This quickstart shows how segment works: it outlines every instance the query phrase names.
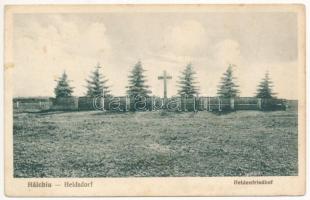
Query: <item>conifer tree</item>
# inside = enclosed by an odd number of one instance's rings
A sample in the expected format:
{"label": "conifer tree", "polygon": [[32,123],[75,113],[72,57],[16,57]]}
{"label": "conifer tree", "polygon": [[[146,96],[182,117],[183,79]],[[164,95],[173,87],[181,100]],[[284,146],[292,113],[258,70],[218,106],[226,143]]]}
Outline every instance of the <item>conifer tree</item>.
{"label": "conifer tree", "polygon": [[69,86],[69,82],[66,72],[64,71],[61,77],[60,76],[58,80],[56,80],[57,82],[56,89],[55,87],[54,92],[56,96],[56,98],[63,97],[71,97],[73,92],[73,87],[71,87]]}
{"label": "conifer tree", "polygon": [[235,78],[236,79],[233,75],[233,71],[231,63],[221,79],[220,85],[217,87],[219,88],[217,92],[218,96],[225,98],[230,98],[237,97],[239,94],[239,90],[236,88],[240,87],[234,83]]}
{"label": "conifer tree", "polygon": [[95,66],[95,70],[91,72],[91,75],[90,75],[88,80],[86,80],[87,82],[87,91],[86,96],[91,97],[106,97],[111,96],[110,93],[109,87],[106,84],[108,80],[106,79],[105,78],[100,71],[101,67],[99,63]]}
{"label": "conifer tree", "polygon": [[198,95],[199,91],[198,92],[198,87],[196,86],[197,82],[195,80],[196,77],[195,76],[196,72],[194,70],[192,66],[193,65],[189,63],[186,67],[184,71],[181,72],[181,76],[178,78],[180,79],[178,83],[179,83],[179,87],[178,94],[181,96],[193,97],[197,95]]}
{"label": "conifer tree", "polygon": [[272,92],[273,83],[272,82],[270,79],[268,70],[265,74],[265,76],[262,80],[258,86],[256,96],[258,98],[274,98],[275,93]]}
{"label": "conifer tree", "polygon": [[129,85],[126,87],[128,88],[127,93],[128,96],[134,97],[138,96],[143,97],[147,97],[151,94],[151,90],[149,90],[149,86],[147,85],[146,84],[146,78],[144,74],[143,74],[145,71],[142,66],[141,61],[137,62],[133,68],[130,73],[132,73],[128,76],[129,80]]}

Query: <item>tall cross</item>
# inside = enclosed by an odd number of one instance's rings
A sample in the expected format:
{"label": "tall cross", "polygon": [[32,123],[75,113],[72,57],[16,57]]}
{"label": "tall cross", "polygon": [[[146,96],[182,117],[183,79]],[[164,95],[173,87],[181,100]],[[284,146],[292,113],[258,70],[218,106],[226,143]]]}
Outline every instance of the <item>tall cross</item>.
{"label": "tall cross", "polygon": [[168,75],[167,74],[166,70],[165,69],[162,76],[158,76],[158,80],[163,80],[164,84],[164,99],[167,99],[167,81],[168,79],[172,79],[172,77]]}

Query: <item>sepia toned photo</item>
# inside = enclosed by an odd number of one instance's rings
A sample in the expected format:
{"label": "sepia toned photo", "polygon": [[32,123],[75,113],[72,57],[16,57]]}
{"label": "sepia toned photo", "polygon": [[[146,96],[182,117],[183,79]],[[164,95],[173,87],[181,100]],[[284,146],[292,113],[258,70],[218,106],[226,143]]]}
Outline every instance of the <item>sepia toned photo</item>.
{"label": "sepia toned photo", "polygon": [[8,196],[217,196],[272,195],[302,195],[305,191],[305,15],[303,5],[164,5],[30,6],[6,6],[5,22],[5,190]]}

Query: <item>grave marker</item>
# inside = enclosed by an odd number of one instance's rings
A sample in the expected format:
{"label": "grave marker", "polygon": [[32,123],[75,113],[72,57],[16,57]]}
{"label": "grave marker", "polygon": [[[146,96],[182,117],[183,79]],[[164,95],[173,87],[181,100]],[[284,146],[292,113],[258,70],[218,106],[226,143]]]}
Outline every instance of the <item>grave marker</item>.
{"label": "grave marker", "polygon": [[163,75],[158,77],[158,80],[163,80],[164,84],[164,100],[168,99],[167,98],[167,81],[168,79],[172,79],[172,76],[167,75],[167,74],[166,70],[164,70]]}

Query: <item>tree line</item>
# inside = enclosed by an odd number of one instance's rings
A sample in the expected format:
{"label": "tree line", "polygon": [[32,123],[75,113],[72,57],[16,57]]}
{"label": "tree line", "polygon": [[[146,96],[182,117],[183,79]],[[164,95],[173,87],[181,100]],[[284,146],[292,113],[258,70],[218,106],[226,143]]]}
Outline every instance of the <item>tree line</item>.
{"label": "tree line", "polygon": [[[146,83],[145,68],[144,70],[142,64],[139,60],[133,67],[128,78],[127,95],[135,97],[140,96],[145,97],[149,97],[152,92],[149,87]],[[90,97],[96,97],[100,96],[107,97],[111,97],[112,95],[108,85],[108,80],[103,74],[99,62],[95,67],[86,81],[87,84],[86,87],[87,90],[85,96]],[[199,90],[198,83],[196,80],[196,73],[190,62],[181,73],[179,77],[178,86],[178,96],[194,97],[199,95]],[[219,83],[217,93],[219,97],[227,98],[231,98],[238,97],[240,93],[239,87],[236,83],[236,78],[233,74],[233,66],[229,65],[227,69],[223,74]],[[258,98],[276,98],[275,94],[272,90],[273,86],[273,83],[270,78],[268,71],[267,71],[259,84],[258,83],[257,90],[255,96]],[[70,86],[70,81],[65,71],[57,80],[57,84],[54,91],[56,98],[61,97],[71,97],[73,92],[74,88]]]}

